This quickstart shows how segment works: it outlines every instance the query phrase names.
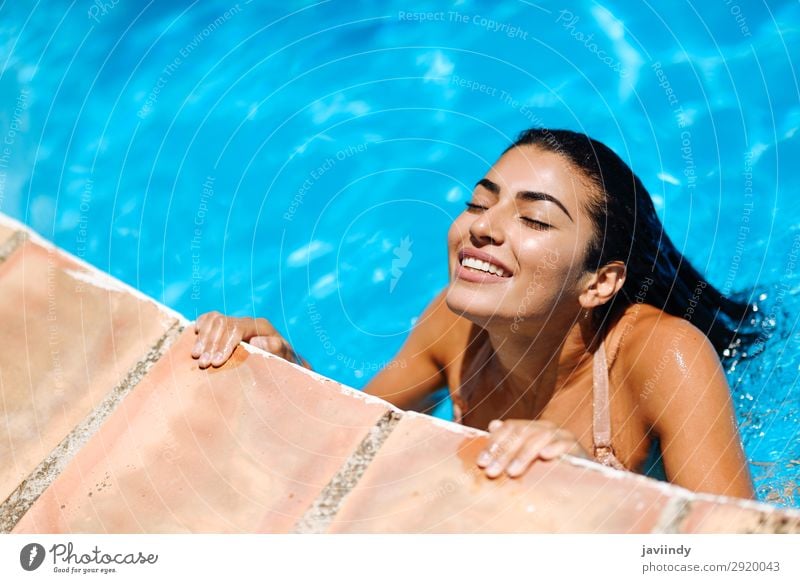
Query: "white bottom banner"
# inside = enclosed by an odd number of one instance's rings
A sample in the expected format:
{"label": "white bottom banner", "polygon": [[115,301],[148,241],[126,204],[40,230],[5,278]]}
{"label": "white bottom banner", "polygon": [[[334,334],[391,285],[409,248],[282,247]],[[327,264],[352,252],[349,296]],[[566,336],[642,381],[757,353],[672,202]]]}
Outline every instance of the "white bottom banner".
{"label": "white bottom banner", "polygon": [[581,577],[620,581],[750,581],[767,582],[800,581],[800,535],[258,535],[4,535],[0,537],[0,581],[80,581],[88,579],[108,582],[186,580],[185,578],[274,581],[346,580],[350,582],[405,582],[436,577],[483,583],[513,576],[512,582],[575,579]]}

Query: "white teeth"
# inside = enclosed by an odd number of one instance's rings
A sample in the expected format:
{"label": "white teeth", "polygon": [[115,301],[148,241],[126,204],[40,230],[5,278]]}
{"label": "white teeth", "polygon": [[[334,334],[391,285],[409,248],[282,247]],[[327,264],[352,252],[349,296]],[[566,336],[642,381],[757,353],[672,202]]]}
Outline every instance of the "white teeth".
{"label": "white teeth", "polygon": [[463,266],[478,270],[495,274],[501,277],[505,276],[505,271],[499,267],[482,260],[472,257],[464,257],[462,261]]}

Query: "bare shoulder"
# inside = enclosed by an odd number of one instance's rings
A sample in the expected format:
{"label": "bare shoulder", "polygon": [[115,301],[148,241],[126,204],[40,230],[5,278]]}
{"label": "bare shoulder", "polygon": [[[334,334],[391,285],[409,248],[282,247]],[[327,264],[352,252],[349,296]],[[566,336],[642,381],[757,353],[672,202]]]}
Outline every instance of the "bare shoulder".
{"label": "bare shoulder", "polygon": [[658,361],[664,354],[677,348],[703,350],[708,348],[716,355],[712,345],[704,333],[694,326],[689,320],[671,315],[651,305],[640,304],[629,306],[609,332],[609,357],[611,361],[619,361],[619,366],[628,370],[646,368],[651,364]]}
{"label": "bare shoulder", "polygon": [[688,320],[670,315],[650,306],[643,306],[638,310],[624,315],[609,335],[617,339],[616,379],[626,388],[649,431],[660,439],[666,473],[671,482],[695,491],[752,498],[753,490],[745,455],[741,445],[731,391],[717,353],[709,339]]}
{"label": "bare shoulder", "polygon": [[629,307],[609,333],[611,347],[609,353],[616,378],[633,392],[644,413],[651,419],[658,417],[668,406],[675,407],[684,400],[688,402],[698,398],[711,381],[716,381],[718,392],[727,387],[721,365],[715,349],[704,333],[687,320],[667,313],[650,305],[642,304]]}

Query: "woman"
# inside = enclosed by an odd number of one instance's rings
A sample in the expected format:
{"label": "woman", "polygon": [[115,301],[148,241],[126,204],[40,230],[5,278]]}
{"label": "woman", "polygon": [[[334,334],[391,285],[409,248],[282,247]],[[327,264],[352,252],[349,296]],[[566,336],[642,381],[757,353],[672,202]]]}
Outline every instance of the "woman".
{"label": "woman", "polygon": [[[738,435],[730,392],[717,354],[735,341],[735,329],[747,316],[748,307],[723,297],[692,268],[667,238],[646,189],[625,163],[606,146],[582,134],[564,130],[531,129],[522,133],[476,186],[466,210],[454,220],[448,235],[450,284],[427,308],[392,363],[373,378],[364,390],[403,408],[415,408],[438,387],[449,386],[457,421],[490,431],[490,444],[476,461],[489,477],[522,475],[534,462],[568,454],[594,459],[616,468],[642,472],[649,454],[660,450],[667,479],[690,490],[752,498],[753,487]],[[232,319],[212,311],[197,320],[198,341],[192,353],[202,367],[223,365],[240,340],[308,366],[265,319]]]}

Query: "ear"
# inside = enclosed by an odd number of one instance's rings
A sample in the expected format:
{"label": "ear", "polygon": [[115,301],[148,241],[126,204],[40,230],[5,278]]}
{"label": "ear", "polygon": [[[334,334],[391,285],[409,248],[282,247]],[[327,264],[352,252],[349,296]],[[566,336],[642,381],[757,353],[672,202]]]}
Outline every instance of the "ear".
{"label": "ear", "polygon": [[604,304],[611,300],[614,296],[622,287],[626,279],[626,267],[624,263],[620,261],[612,261],[599,269],[595,272],[589,273],[582,292],[579,297],[579,301],[582,307],[588,309],[596,307]]}

